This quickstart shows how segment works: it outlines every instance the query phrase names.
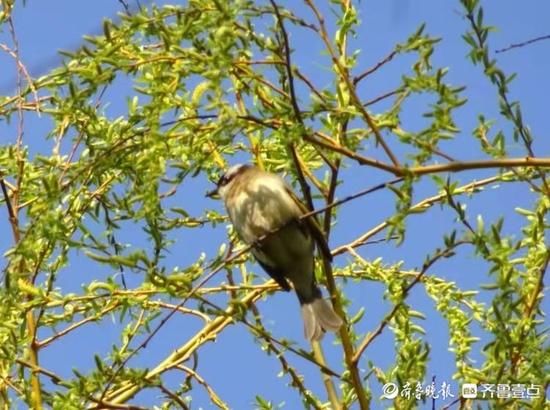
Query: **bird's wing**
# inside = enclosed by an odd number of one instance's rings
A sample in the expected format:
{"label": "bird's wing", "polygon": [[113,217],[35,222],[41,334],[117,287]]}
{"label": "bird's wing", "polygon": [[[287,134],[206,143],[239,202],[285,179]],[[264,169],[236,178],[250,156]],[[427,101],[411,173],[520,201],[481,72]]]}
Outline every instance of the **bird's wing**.
{"label": "bird's wing", "polygon": [[[332,261],[332,256],[330,248],[327,243],[325,235],[317,220],[316,215],[311,216],[303,219],[300,221],[305,224],[312,236],[319,250],[328,261]],[[286,190],[287,192],[292,198],[300,210],[301,215],[308,213],[309,211],[303,203],[294,193],[287,185]]]}
{"label": "bird's wing", "polygon": [[268,274],[271,278],[275,280],[283,290],[288,291],[292,290],[288,282],[285,278],[282,271],[274,267],[269,264],[268,259],[262,251],[256,247],[252,247],[252,252],[257,261]]}

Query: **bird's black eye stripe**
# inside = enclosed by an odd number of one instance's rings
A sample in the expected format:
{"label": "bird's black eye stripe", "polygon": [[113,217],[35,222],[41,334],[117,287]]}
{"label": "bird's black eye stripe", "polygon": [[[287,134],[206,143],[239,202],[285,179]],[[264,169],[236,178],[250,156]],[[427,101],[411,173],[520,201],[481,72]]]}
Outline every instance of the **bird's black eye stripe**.
{"label": "bird's black eye stripe", "polygon": [[217,185],[219,187],[227,185],[235,176],[236,175],[235,173],[229,174],[226,173],[219,178]]}
{"label": "bird's black eye stripe", "polygon": [[250,168],[249,166],[245,165],[240,165],[242,166],[235,167],[226,172],[225,174],[220,177],[217,183],[217,186],[220,187],[227,185],[230,182],[238,175]]}
{"label": "bird's black eye stripe", "polygon": [[229,180],[226,175],[222,175],[219,179],[217,183],[217,186],[222,186],[226,185],[229,181]]}

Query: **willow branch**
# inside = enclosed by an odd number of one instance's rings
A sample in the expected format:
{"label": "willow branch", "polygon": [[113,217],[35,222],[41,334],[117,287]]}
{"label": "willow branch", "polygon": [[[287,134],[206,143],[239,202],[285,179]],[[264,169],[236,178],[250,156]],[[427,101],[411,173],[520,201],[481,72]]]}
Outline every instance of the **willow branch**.
{"label": "willow branch", "polygon": [[399,162],[383,138],[378,128],[366,110],[357,94],[355,86],[349,76],[346,69],[342,64],[339,57],[334,50],[328,36],[323,17],[311,0],[305,0],[308,6],[311,8],[317,19],[319,24],[319,34],[325,45],[327,50],[331,56],[332,62],[338,69],[340,76],[345,82],[349,93],[356,108],[368,125],[375,136],[377,142],[383,149],[395,167],[400,167]]}
{"label": "willow branch", "polygon": [[366,70],[362,73],[357,76],[353,79],[353,84],[356,85],[365,78],[370,75],[389,62],[394,58],[397,53],[397,50],[394,50],[390,53],[384,58],[378,62],[372,67]]}
{"label": "willow branch", "polygon": [[[28,350],[29,359],[33,368],[39,368],[38,352],[39,348],[36,342],[37,326],[37,322],[34,316],[32,309],[29,309],[26,314],[26,328],[31,341]],[[9,221],[12,229],[12,233],[15,245],[19,244],[21,240],[18,219],[17,215],[7,191],[6,184],[1,174],[0,176],[0,184],[8,212]],[[42,409],[42,394],[40,381],[38,374],[35,370],[31,370],[30,378],[32,391],[31,398],[34,407],[38,410]],[[26,270],[24,258],[19,265],[18,273],[21,274]],[[7,268],[6,273],[6,287],[9,288],[10,284],[10,276]],[[28,280],[27,277],[21,280]]]}
{"label": "willow branch", "polygon": [[[104,399],[108,393],[111,386],[115,379],[129,361],[132,358],[140,351],[146,348],[147,345],[178,310],[181,307],[205,284],[211,279],[229,262],[235,259],[246,252],[246,248],[229,257],[215,268],[207,275],[193,288],[189,292],[178,305],[175,306],[160,322],[145,339],[142,343],[127,356],[113,373],[102,394],[100,400]],[[211,321],[206,327],[208,328],[212,323]],[[130,394],[131,397],[137,390]]]}
{"label": "willow branch", "polygon": [[[145,375],[145,380],[154,380],[154,378],[167,371],[174,368],[184,362],[201,346],[207,342],[215,339],[216,335],[220,333],[223,329],[234,322],[235,305],[231,305],[226,310],[226,315],[217,317],[207,324],[186,343],[177,349],[167,357],[157,366]],[[140,389],[139,384],[128,381],[122,383],[114,390],[109,390],[102,395],[104,400],[114,403],[123,403],[135,395]],[[263,295],[263,291],[260,290],[251,292],[239,301],[239,305],[247,307],[252,303],[260,299]],[[150,340],[153,334],[152,332],[146,340]],[[184,299],[186,300],[191,296],[189,295]],[[166,318],[163,321],[165,324]]]}
{"label": "willow branch", "polygon": [[208,394],[212,402],[219,408],[225,410],[229,410],[229,407],[220,397],[214,390],[205,380],[205,379],[198,374],[195,370],[184,365],[177,365],[176,368],[188,374],[194,378],[200,384],[204,387]]}
{"label": "willow branch", "polygon": [[513,158],[495,159],[471,161],[459,161],[442,164],[436,164],[410,168],[405,171],[417,176],[431,174],[446,172],[457,172],[476,169],[504,168],[523,167],[550,167],[550,157],[526,157],[522,158]]}
{"label": "willow branch", "polygon": [[19,364],[23,366],[28,368],[34,372],[40,373],[48,377],[54,384],[58,384],[63,383],[64,379],[51,371],[39,366],[36,366],[29,362],[25,360],[19,359],[14,360]]}
{"label": "willow branch", "polygon": [[[318,367],[325,374],[341,379],[342,375],[334,371],[325,364],[318,361],[314,358],[312,358],[311,354],[300,349],[297,349],[286,343],[274,337],[267,331],[262,326],[258,326],[251,323],[243,316],[238,317],[232,316],[233,319],[238,321],[248,327],[252,331],[257,334],[265,340],[290,352],[296,355]],[[201,297],[201,302],[210,306],[217,310],[219,315],[223,316],[227,316],[227,312],[219,307],[211,301]],[[254,312],[255,303],[252,303],[249,308]],[[269,280],[266,284],[275,284],[274,280]],[[280,289],[279,284],[274,287]]]}
{"label": "willow branch", "polygon": [[537,42],[546,40],[550,40],[550,35],[545,35],[530,39],[529,40],[517,43],[513,43],[508,46],[507,47],[495,50],[495,53],[503,53],[515,48],[520,48]]}
{"label": "willow branch", "polygon": [[6,205],[7,210],[13,237],[16,243],[18,243],[20,239],[20,233],[18,227],[18,222],[17,217],[12,206],[11,202],[4,179],[0,173],[0,185]]}
{"label": "willow branch", "polygon": [[[283,39],[283,50],[289,93],[295,119],[299,125],[302,133],[305,133],[305,127],[300,109],[298,103],[294,82],[294,77],[292,71],[290,46],[289,44],[288,35],[278,7],[274,0],[270,0],[270,2],[277,18],[277,23]],[[311,194],[310,188],[306,181],[300,162],[296,148],[294,143],[290,143],[288,146],[294,165],[303,196],[309,211],[314,210],[313,200]]]}
{"label": "willow branch", "polygon": [[[182,397],[175,393],[170,390],[161,383],[158,383],[156,387],[160,390],[168,397],[174,401],[176,403],[184,410],[190,410],[189,406],[187,404]],[[164,405],[166,405],[165,402]]]}
{"label": "willow branch", "polygon": [[[342,409],[338,395],[334,384],[330,375],[321,372],[321,376],[324,384],[327,391],[328,398],[331,404],[331,409],[338,410]],[[324,354],[321,343],[317,341],[312,342],[313,353],[316,360],[321,364],[326,365]]]}
{"label": "willow branch", "polygon": [[[349,243],[335,248],[332,252],[333,256],[337,256],[346,252],[350,249],[354,249],[363,245],[371,238],[385,229],[390,226],[387,220],[376,226]],[[479,181],[475,181],[457,188],[453,191],[455,195],[471,192],[483,186],[498,182],[510,177],[513,176],[512,171],[504,174],[487,178]],[[435,204],[446,199],[448,194],[444,192],[425,199],[411,206],[409,212],[413,214],[424,211]]]}
{"label": "willow branch", "polygon": [[[267,345],[268,351],[273,352],[275,356],[279,361],[284,372],[288,374],[292,381],[291,386],[297,389],[304,400],[315,409],[322,410],[322,405],[306,386],[295,368],[289,363],[284,354],[283,350],[277,347],[273,339],[266,330],[262,322],[259,310],[255,304],[251,304],[251,310],[254,315],[255,321],[255,326],[250,325],[251,330],[265,341]],[[327,377],[330,381],[330,376],[324,373],[322,378]],[[333,387],[335,386],[331,383],[327,388]],[[334,403],[332,399],[331,404],[338,403],[337,399]],[[330,391],[329,393],[329,399],[331,396]]]}
{"label": "willow branch", "polygon": [[392,310],[386,315],[374,331],[368,333],[358,347],[352,359],[355,364],[357,364],[363,353],[372,342],[378,337],[393,318],[399,309],[404,303],[409,294],[410,290],[420,282],[421,282],[429,268],[439,260],[446,257],[451,254],[454,249],[469,242],[465,241],[457,241],[444,249],[436,252],[436,254],[428,259],[424,264],[420,272],[404,289],[402,295],[401,300],[393,306]]}

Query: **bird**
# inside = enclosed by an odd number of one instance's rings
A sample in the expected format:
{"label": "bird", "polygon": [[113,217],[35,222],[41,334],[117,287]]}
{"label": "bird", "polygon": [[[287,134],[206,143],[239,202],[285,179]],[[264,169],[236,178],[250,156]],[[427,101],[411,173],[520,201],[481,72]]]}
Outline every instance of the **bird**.
{"label": "bird", "polygon": [[315,244],[330,259],[330,251],[321,230],[313,218],[301,218],[307,211],[281,176],[268,172],[250,164],[238,164],[229,168],[219,179],[215,189],[206,195],[213,197],[217,195],[223,200],[230,220],[238,236],[243,242],[251,247],[251,251],[256,260],[271,278],[275,280],[284,291],[291,291],[291,283],[301,306],[305,338],[309,341],[319,341],[326,331],[337,332],[343,323],[329,302],[323,298],[321,290],[316,282],[314,274],[314,256]]}

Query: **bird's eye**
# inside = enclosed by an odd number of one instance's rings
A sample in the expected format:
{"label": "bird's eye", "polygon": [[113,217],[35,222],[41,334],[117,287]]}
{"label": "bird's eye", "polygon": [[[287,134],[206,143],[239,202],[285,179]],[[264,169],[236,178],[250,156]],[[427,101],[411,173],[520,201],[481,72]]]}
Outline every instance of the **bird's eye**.
{"label": "bird's eye", "polygon": [[224,175],[220,177],[218,181],[217,186],[222,187],[220,186],[225,186],[229,181],[230,179],[225,175]]}
{"label": "bird's eye", "polygon": [[224,186],[228,184],[238,175],[245,171],[248,167],[243,165],[239,165],[231,168],[220,177],[218,181],[217,186],[220,187]]}

